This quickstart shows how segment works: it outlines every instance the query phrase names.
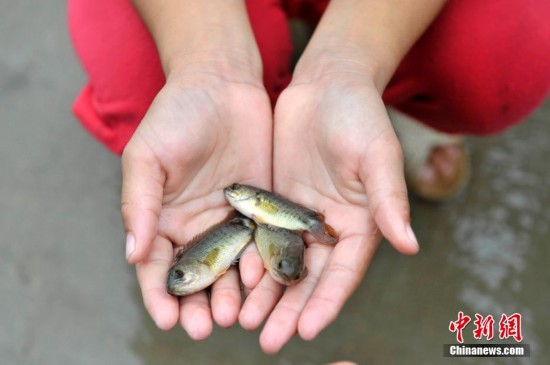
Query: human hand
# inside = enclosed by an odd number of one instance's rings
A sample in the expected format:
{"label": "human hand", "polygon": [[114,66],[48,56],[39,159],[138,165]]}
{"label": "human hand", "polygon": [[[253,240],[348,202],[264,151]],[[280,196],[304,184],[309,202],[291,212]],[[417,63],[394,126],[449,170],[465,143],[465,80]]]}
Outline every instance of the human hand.
{"label": "human hand", "polygon": [[409,207],[403,173],[403,164],[400,146],[388,118],[380,93],[370,78],[360,73],[342,73],[329,74],[312,82],[293,84],[283,92],[276,106],[274,141],[274,190],[296,202],[325,214],[326,221],[336,229],[340,239],[336,246],[323,245],[309,235],[305,257],[308,275],[302,282],[285,290],[266,274],[245,301],[239,319],[243,328],[254,329],[269,315],[260,337],[261,345],[265,352],[275,353],[297,332],[304,340],[311,340],[334,319],[364,276],[380,240],[379,230],[401,253],[414,254],[419,249],[409,223]]}
{"label": "human hand", "polygon": [[[236,323],[241,304],[240,281],[236,268],[232,268],[212,286],[210,303],[205,291],[178,298],[169,295],[166,290],[166,277],[174,256],[174,249],[188,242],[192,237],[225,218],[231,210],[224,197],[223,188],[237,181],[269,189],[271,182],[272,117],[269,99],[259,80],[257,84],[230,81],[228,75],[195,71],[169,77],[165,86],[158,95],[124,151],[122,158],[123,179],[122,198],[122,213],[127,234],[127,261],[135,264],[145,306],[158,327],[168,330],[179,321],[192,339],[204,339],[211,333],[214,321],[224,328]],[[245,286],[254,287],[264,271],[258,255],[243,254],[241,275]]]}

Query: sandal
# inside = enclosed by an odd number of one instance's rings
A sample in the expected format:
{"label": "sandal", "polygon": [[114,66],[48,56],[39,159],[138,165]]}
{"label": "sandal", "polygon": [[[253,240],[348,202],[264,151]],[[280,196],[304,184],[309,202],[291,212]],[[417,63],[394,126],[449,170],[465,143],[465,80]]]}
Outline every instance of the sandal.
{"label": "sandal", "polygon": [[450,199],[455,196],[467,186],[470,179],[471,169],[469,153],[464,141],[464,137],[459,135],[451,135],[436,131],[424,125],[418,121],[392,108],[388,108],[388,114],[402,147],[405,164],[405,176],[409,189],[416,195],[424,199],[436,202],[442,202]]}

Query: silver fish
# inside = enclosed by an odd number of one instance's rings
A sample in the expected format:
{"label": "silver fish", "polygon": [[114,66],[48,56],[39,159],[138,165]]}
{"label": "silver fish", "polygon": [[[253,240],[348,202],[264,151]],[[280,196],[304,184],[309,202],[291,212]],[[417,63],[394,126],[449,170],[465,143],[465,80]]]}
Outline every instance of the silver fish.
{"label": "silver fish", "polygon": [[305,245],[300,235],[285,229],[264,225],[258,225],[255,232],[254,237],[255,242],[266,269],[275,281],[288,286],[295,285],[306,277],[307,273],[307,269],[304,264],[304,259]]}
{"label": "silver fish", "polygon": [[201,235],[195,238],[187,245],[188,249],[183,249],[176,255],[175,260],[169,271],[167,281],[167,293],[178,296],[190,294],[206,288],[216,281],[237,260],[247,244],[251,241],[255,227],[254,222],[244,217],[238,217],[227,222],[214,226]]}
{"label": "silver fish", "polygon": [[229,203],[237,210],[246,216],[253,219],[257,224],[266,224],[298,232],[306,231],[310,232],[313,236],[321,242],[327,244],[335,244],[338,240],[337,234],[333,228],[324,222],[324,216],[320,213],[304,207],[298,204],[294,203],[279,195],[259,188],[241,184],[234,184],[224,189],[225,196]]}

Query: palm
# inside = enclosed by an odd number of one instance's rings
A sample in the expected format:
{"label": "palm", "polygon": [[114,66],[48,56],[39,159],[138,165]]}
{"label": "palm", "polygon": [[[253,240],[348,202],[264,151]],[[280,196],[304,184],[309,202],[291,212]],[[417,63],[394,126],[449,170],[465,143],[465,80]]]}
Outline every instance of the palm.
{"label": "palm", "polygon": [[[230,209],[223,196],[223,187],[238,181],[269,188],[271,180],[271,109],[265,92],[252,86],[222,82],[218,88],[193,87],[181,88],[168,85],[160,92],[128,146],[122,163],[128,166],[140,160],[151,168],[137,177],[148,190],[141,198],[152,200],[149,210],[154,209],[158,224],[152,238],[153,243],[149,252],[143,252],[143,259],[137,265],[137,271],[146,306],[158,325],[163,328],[170,328],[178,318],[193,338],[207,337],[212,326],[210,308],[205,293],[201,292],[179,300],[166,294],[165,278],[173,257],[173,245],[183,245],[195,235],[226,217]],[[236,319],[240,305],[238,278],[234,271],[218,281],[213,289],[212,308],[215,319],[222,325],[231,325]],[[249,277],[259,271],[252,265]],[[216,286],[221,294],[215,296]]]}
{"label": "palm", "polygon": [[183,244],[194,235],[227,216],[229,207],[223,196],[222,188],[237,181],[265,186],[270,183],[271,175],[270,167],[271,123],[269,105],[259,90],[258,89],[234,91],[244,100],[240,102],[233,101],[212,105],[211,101],[200,95],[185,95],[177,99],[177,106],[171,109],[165,104],[162,112],[169,110],[174,119],[165,119],[163,124],[161,116],[145,127],[152,128],[148,135],[164,142],[154,150],[164,168],[166,175],[163,194],[162,211],[160,218],[159,234],[169,236],[175,243]]}
{"label": "palm", "polygon": [[[335,85],[329,86],[314,84],[299,85],[288,88],[278,101],[275,118],[274,155],[274,190],[301,204],[324,213],[327,221],[340,234],[340,240],[335,247],[326,246],[309,239],[310,243],[306,251],[306,264],[309,270],[308,277],[298,285],[287,289],[279,300],[282,289],[266,276],[243,308],[241,323],[250,328],[254,328],[268,312],[269,307],[259,301],[271,296],[273,307],[279,299],[265,326],[261,336],[261,342],[264,349],[270,352],[276,351],[297,332],[305,339],[311,339],[335,318],[345,301],[361,281],[378,244],[380,237],[372,212],[374,202],[367,199],[368,179],[378,179],[385,173],[371,170],[368,156],[380,156],[379,146],[397,142],[377,90],[352,83],[351,88],[340,89]],[[263,315],[249,316],[254,307],[264,308]],[[396,182],[398,186],[404,189],[401,182]]]}

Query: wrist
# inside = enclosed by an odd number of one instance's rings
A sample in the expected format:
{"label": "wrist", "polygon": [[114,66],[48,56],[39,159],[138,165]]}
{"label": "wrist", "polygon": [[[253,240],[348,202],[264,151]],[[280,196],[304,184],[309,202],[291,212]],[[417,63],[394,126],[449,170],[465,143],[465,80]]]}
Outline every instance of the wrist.
{"label": "wrist", "polygon": [[223,75],[235,81],[250,82],[261,81],[262,68],[261,59],[248,18],[244,0],[179,1],[143,0],[132,0],[152,35],[159,54],[162,66],[167,78],[187,72],[199,72]]}
{"label": "wrist", "polygon": [[369,54],[368,50],[351,45],[336,44],[332,45],[326,44],[319,47],[311,48],[304,53],[296,66],[293,76],[292,83],[295,84],[315,82],[333,78],[336,76],[348,78],[352,80],[356,80],[369,81],[382,93],[394,70],[391,66],[380,61],[383,57],[378,58],[373,55]]}
{"label": "wrist", "polygon": [[213,77],[230,82],[251,84],[263,88],[261,59],[258,52],[251,51],[232,49],[225,50],[220,48],[211,49],[204,47],[205,48],[184,50],[178,53],[173,54],[171,58],[165,58],[163,65],[167,79],[178,79],[204,76]]}
{"label": "wrist", "polygon": [[357,73],[369,77],[381,93],[384,89],[404,56],[440,11],[446,0],[395,0],[373,1],[339,0],[330,3],[299,63],[296,68],[295,75],[296,81],[303,82],[336,72]]}

